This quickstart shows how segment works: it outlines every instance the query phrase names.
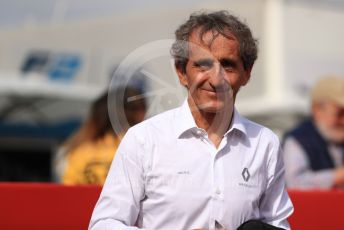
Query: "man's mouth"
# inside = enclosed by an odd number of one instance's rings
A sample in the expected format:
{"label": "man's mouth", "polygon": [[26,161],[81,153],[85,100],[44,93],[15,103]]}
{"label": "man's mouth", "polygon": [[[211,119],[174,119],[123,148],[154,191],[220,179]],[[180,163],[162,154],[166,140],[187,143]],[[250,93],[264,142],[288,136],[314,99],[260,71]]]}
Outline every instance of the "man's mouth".
{"label": "man's mouth", "polygon": [[221,93],[230,92],[230,89],[228,88],[223,88],[219,89],[202,89],[204,90],[211,93]]}

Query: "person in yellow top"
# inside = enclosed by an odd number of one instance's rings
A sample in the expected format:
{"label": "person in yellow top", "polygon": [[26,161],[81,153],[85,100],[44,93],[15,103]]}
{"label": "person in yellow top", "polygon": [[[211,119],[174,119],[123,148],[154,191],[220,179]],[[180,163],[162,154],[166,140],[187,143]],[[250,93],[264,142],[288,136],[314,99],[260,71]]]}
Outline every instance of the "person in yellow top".
{"label": "person in yellow top", "polygon": [[[118,145],[119,145],[122,134],[116,134],[114,131],[110,121],[108,110],[108,94],[106,93],[98,99],[92,105],[88,119],[76,133],[76,134],[63,145],[66,160],[65,169],[61,182],[68,185],[85,184],[91,184],[102,185],[105,181],[109,169]],[[146,104],[144,99],[140,99],[128,102],[128,98],[141,94],[141,92],[134,88],[126,88],[125,91],[123,101],[124,111],[128,124],[131,126],[140,122],[144,119],[146,110]]]}
{"label": "person in yellow top", "polygon": [[119,138],[109,132],[103,137],[98,140],[94,141],[89,141],[84,143],[75,149],[67,156],[67,167],[64,175],[62,179],[64,184],[95,184],[102,185],[104,182],[115,152],[119,143]]}

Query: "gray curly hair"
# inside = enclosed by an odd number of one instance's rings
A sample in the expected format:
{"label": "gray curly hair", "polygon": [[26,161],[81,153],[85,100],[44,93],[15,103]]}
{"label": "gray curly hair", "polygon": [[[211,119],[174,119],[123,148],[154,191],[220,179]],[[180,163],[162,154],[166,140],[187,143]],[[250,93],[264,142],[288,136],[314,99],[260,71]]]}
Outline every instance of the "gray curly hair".
{"label": "gray curly hair", "polygon": [[176,68],[181,69],[184,73],[188,59],[188,41],[190,36],[196,29],[200,29],[200,37],[201,39],[206,32],[212,31],[215,38],[219,33],[227,38],[231,34],[235,36],[239,43],[239,53],[245,69],[246,70],[252,67],[257,57],[258,50],[257,45],[257,40],[253,38],[252,34],[248,26],[242,22],[236,17],[232,15],[227,11],[217,11],[211,13],[201,12],[197,12],[190,15],[189,19],[178,28],[175,32],[176,39],[171,48],[171,54],[174,59]]}

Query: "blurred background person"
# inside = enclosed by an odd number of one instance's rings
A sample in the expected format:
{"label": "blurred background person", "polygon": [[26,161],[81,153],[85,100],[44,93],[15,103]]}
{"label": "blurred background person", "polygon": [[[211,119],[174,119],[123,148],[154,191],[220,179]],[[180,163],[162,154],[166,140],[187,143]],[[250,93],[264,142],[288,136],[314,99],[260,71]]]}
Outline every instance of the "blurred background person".
{"label": "blurred background person", "polygon": [[[56,155],[56,150],[79,126],[85,119],[90,105],[109,84],[108,74],[112,72],[114,66],[128,61],[127,56],[137,64],[141,65],[149,88],[149,116],[157,114],[177,106],[184,100],[185,91],[176,80],[176,74],[171,65],[169,50],[162,47],[163,40],[171,37],[171,31],[191,12],[203,9],[230,9],[246,21],[251,28],[255,37],[264,38],[260,50],[264,58],[257,62],[250,84],[242,90],[236,101],[239,111],[249,118],[270,128],[280,136],[308,113],[308,101],[305,95],[317,76],[321,76],[330,72],[344,75],[344,46],[340,46],[344,37],[344,22],[344,3],[337,0],[320,1],[302,0],[257,0],[209,1],[205,0],[189,1],[153,1],[149,4],[141,1],[132,2],[124,1],[95,1],[35,0],[23,5],[23,1],[13,1],[5,0],[0,3],[1,16],[0,25],[0,95],[0,156],[0,181],[55,181],[52,162]],[[301,41],[299,34],[303,34]]]}
{"label": "blurred background person", "polygon": [[312,90],[311,101],[311,117],[305,120],[286,134],[286,138],[284,144],[284,150],[287,184],[289,188],[303,188],[307,189],[316,188],[330,189],[331,188],[344,188],[344,80],[336,77],[325,77],[317,82]]}
{"label": "blurred background person", "polygon": [[[60,171],[62,171],[62,183],[71,185],[80,184],[94,184],[103,185],[109,168],[122,135],[125,133],[126,129],[116,133],[113,128],[111,122],[108,109],[108,93],[106,92],[94,102],[91,107],[89,117],[81,127],[63,146],[63,162],[61,162]],[[117,106],[123,106],[126,120],[120,118],[119,120],[132,126],[140,122],[144,119],[146,111],[146,101],[142,98],[135,99],[135,96],[142,94],[140,90],[132,87],[128,87],[124,89],[120,88],[109,94],[113,93],[118,97],[122,97],[121,91],[124,90],[123,103]],[[118,110],[120,108],[109,108]],[[134,101],[129,99],[134,98]]]}

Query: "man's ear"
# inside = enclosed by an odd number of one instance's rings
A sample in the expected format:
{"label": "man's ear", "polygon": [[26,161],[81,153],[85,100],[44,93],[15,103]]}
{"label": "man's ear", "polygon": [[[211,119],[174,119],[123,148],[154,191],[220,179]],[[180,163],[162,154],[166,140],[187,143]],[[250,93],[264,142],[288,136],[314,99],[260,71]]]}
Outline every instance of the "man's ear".
{"label": "man's ear", "polygon": [[315,101],[312,100],[311,105],[312,117],[313,115],[314,120],[318,120],[319,112],[320,110],[320,113],[323,109],[322,107],[322,103]]}
{"label": "man's ear", "polygon": [[176,72],[178,76],[180,83],[187,88],[188,88],[188,84],[187,80],[186,73],[180,65],[175,65]]}
{"label": "man's ear", "polygon": [[245,69],[244,74],[243,80],[241,85],[244,86],[248,83],[249,79],[250,79],[251,73],[253,66],[249,67],[246,71]]}

